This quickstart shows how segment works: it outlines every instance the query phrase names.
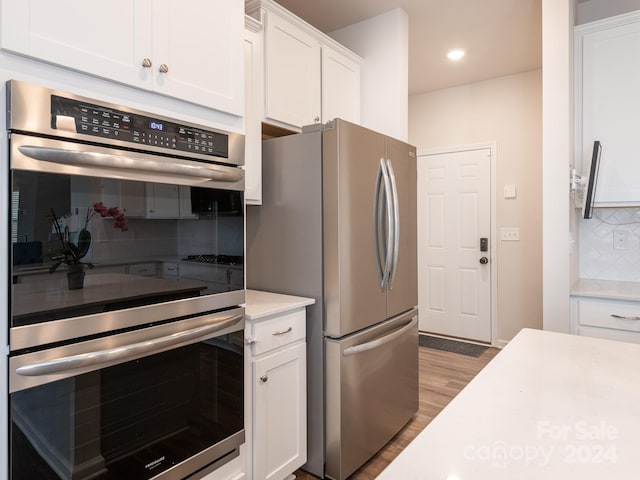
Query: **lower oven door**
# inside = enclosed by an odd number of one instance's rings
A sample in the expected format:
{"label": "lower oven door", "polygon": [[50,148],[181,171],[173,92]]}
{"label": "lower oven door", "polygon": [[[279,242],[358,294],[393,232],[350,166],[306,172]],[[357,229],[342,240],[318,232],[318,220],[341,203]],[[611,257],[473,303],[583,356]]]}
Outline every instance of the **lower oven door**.
{"label": "lower oven door", "polygon": [[66,479],[181,479],[198,472],[208,472],[238,455],[239,447],[244,441],[244,310],[239,308],[49,349],[10,357],[10,480]]}

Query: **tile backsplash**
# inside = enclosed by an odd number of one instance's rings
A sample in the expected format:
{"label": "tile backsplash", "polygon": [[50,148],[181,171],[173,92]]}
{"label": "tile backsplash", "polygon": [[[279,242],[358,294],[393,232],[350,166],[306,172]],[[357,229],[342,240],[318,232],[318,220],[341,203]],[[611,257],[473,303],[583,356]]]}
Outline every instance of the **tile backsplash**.
{"label": "tile backsplash", "polygon": [[594,212],[593,218],[588,220],[580,219],[579,244],[579,255],[580,277],[609,280],[640,282],[640,208],[597,208]]}

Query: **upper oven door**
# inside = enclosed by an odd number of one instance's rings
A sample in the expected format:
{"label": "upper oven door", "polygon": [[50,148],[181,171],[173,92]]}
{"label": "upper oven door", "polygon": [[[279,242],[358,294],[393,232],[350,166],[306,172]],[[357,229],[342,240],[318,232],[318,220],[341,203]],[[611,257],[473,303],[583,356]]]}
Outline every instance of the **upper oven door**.
{"label": "upper oven door", "polygon": [[[10,345],[13,350],[235,306],[244,302],[244,242],[243,171],[239,168],[177,159],[170,157],[29,136],[13,133],[10,138],[11,190],[12,284]],[[193,212],[192,189],[199,191],[211,192],[211,208],[206,212]],[[228,261],[198,264],[196,273],[188,257],[203,255]],[[72,272],[80,270],[81,279],[72,281]]]}

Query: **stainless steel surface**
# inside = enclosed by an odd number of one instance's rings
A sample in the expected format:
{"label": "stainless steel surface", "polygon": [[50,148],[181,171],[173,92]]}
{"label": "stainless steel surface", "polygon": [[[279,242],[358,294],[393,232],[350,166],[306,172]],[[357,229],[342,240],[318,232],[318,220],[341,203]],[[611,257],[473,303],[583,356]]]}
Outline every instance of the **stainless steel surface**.
{"label": "stainless steel surface", "polygon": [[149,68],[152,66],[152,62],[151,59],[147,58],[144,58],[141,63],[144,68]]}
{"label": "stainless steel surface", "polygon": [[244,172],[240,168],[191,161],[117,149],[11,133],[11,168],[15,169],[76,175],[99,176],[122,179],[218,188],[239,191],[244,190]]}
{"label": "stainless steel surface", "polygon": [[391,195],[393,210],[393,242],[389,249],[392,253],[392,259],[388,277],[389,278],[388,283],[390,291],[393,287],[393,280],[398,260],[400,232],[400,221],[397,186],[391,160],[387,160],[387,169],[390,181],[391,191]]}
{"label": "stainless steel surface", "polygon": [[[326,437],[327,453],[325,474],[328,479],[344,480],[381,448],[409,421],[418,408],[418,341],[417,308],[400,316],[343,339],[326,339]],[[372,345],[376,348],[360,348],[361,345]]]}
{"label": "stainless steel surface", "polygon": [[[323,126],[306,126],[302,134],[263,141],[263,206],[247,208],[247,287],[310,297],[317,301],[307,310],[308,461],[304,469],[321,478],[325,476],[325,466],[339,464],[341,454],[356,468],[374,453],[366,444],[367,436],[342,435],[347,428],[359,426],[325,416],[325,407],[332,412],[347,408],[342,399],[357,402],[363,413],[355,413],[352,420],[357,423],[365,415],[373,430],[374,443],[384,439],[377,449],[389,440],[417,409],[417,327],[414,319],[411,327],[405,324],[414,317],[417,303],[416,200],[415,148],[362,127],[338,119]],[[325,389],[338,388],[341,383],[353,384],[352,399],[332,396],[334,403],[331,407]],[[342,345],[333,361],[345,361],[343,371],[334,365],[329,374],[329,346],[357,337],[353,344]],[[379,418],[387,415],[382,410],[372,415],[368,403],[378,409],[384,402],[391,413],[390,429],[382,431],[376,428]],[[343,356],[343,349],[363,343],[370,342],[363,353]],[[389,162],[395,176],[397,215],[393,206],[394,193],[388,173]],[[389,290],[386,280],[392,264],[394,269],[393,290]],[[401,321],[385,322],[389,317],[403,313]],[[336,469],[344,475],[348,466],[339,465]],[[368,336],[372,328],[380,327],[375,335]],[[389,342],[377,340],[390,334]],[[351,455],[352,446],[360,453]],[[395,258],[394,241],[399,249]],[[363,356],[372,360],[361,363]],[[404,342],[402,349],[393,347]],[[329,439],[329,431],[337,435]],[[406,339],[415,335],[415,342]]]}
{"label": "stainless steel surface", "polygon": [[17,148],[21,153],[30,158],[61,164],[67,164],[90,167],[111,168],[126,170],[147,170],[159,173],[189,177],[193,177],[225,182],[238,182],[242,180],[242,174],[234,172],[224,172],[217,169],[198,165],[188,165],[183,163],[173,162],[172,163],[154,160],[129,154],[113,154],[90,151],[83,151],[77,148],[67,149],[42,147],[30,145],[26,145]]}
{"label": "stainless steel surface", "polygon": [[159,68],[159,72],[162,73],[168,73],[169,69],[167,65],[165,64],[161,64]]}
{"label": "stainless steel surface", "polygon": [[[203,126],[184,121],[140,111],[103,101],[92,99],[23,82],[13,80],[7,83],[7,104],[9,109],[7,121],[7,130],[28,132],[58,137],[65,137],[71,139],[83,139],[96,143],[102,143],[122,147],[131,147],[128,143],[123,141],[86,135],[62,129],[54,129],[51,124],[50,99],[51,95],[56,95],[71,99],[93,103],[99,102],[102,106],[134,114],[146,115],[164,121],[176,122],[194,128],[203,128]],[[224,158],[211,156],[194,152],[175,152],[176,157],[184,156],[209,161],[214,160],[224,163],[236,165],[244,165],[244,135],[231,132],[225,132],[206,126],[208,130],[220,132],[228,136],[229,158]],[[139,149],[166,153],[166,149],[150,145],[138,145]]]}
{"label": "stainless steel surface", "polygon": [[21,366],[16,369],[17,374],[23,376],[40,376],[63,372],[73,374],[79,369],[87,366],[98,367],[102,365],[118,363],[128,359],[138,358],[165,351],[170,348],[181,344],[203,340],[209,337],[214,333],[234,325],[242,321],[244,317],[240,315],[221,317],[210,316],[205,325],[185,330],[165,336],[105,350],[94,351]]}
{"label": "stainless steel surface", "polygon": [[245,292],[242,290],[179,300],[163,303],[64,319],[47,324],[45,328],[38,324],[11,328],[10,333],[10,344],[12,350],[16,350],[53,343],[145,324],[158,321],[198,314],[245,303]]}
{"label": "stainless steel surface", "polygon": [[[10,393],[100,369],[126,361],[148,355],[143,348],[136,347],[135,352],[122,358],[116,356],[100,360],[94,364],[86,357],[97,352],[101,353],[118,350],[125,350],[133,345],[150,343],[164,337],[179,338],[178,342],[167,341],[153,350],[157,353],[200,341],[204,338],[209,338],[242,330],[244,326],[244,307],[227,311],[191,318],[184,320],[100,338],[11,357],[9,363],[10,368],[9,379],[9,389]],[[18,372],[28,370],[34,365],[54,365],[62,359],[62,365],[68,359],[73,363],[80,357],[82,365],[71,365],[70,370],[54,370],[50,373],[43,372],[35,376],[26,376]],[[215,328],[207,334],[200,330],[201,334],[189,339],[189,335],[181,336],[182,331],[212,327],[219,322],[224,322],[225,326],[220,329]]]}
{"label": "stainless steel surface", "polygon": [[345,357],[353,355],[357,355],[383,346],[393,341],[397,338],[405,334],[409,330],[415,327],[414,322],[410,321],[405,324],[405,326],[387,335],[368,342],[352,346],[345,349],[342,353]]}

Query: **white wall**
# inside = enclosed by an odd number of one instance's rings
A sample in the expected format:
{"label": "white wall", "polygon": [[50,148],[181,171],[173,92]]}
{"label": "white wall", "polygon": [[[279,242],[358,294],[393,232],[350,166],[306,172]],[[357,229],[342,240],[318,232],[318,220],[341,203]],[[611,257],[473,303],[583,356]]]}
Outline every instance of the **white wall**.
{"label": "white wall", "polygon": [[542,84],[543,92],[543,270],[543,329],[569,333],[570,329],[569,295],[571,278],[570,267],[571,263],[569,233],[572,209],[569,199],[569,173],[573,158],[573,32],[575,0],[542,0],[543,76]]}
{"label": "white wall", "polygon": [[395,9],[386,13],[330,33],[330,36],[365,59],[365,63],[361,74],[361,125],[404,141],[408,138],[408,15],[403,9]]}
{"label": "white wall", "polygon": [[[541,199],[541,147],[542,113],[541,70],[537,70],[472,84],[411,96],[409,100],[409,142],[417,146],[417,150],[491,142],[497,142],[497,176],[496,194],[497,227],[519,227],[521,240],[517,242],[501,242],[497,239],[492,239],[496,248],[495,266],[498,270],[497,301],[498,343],[509,341],[522,327],[542,328],[542,284],[541,259],[542,253],[541,234],[542,222]],[[503,199],[503,185],[517,185],[517,199]]]}
{"label": "white wall", "polygon": [[578,4],[577,19],[576,24],[581,24],[629,12],[640,9],[640,0],[590,0]]}

